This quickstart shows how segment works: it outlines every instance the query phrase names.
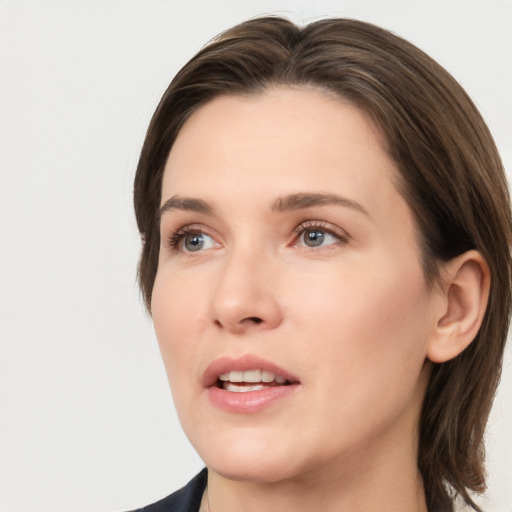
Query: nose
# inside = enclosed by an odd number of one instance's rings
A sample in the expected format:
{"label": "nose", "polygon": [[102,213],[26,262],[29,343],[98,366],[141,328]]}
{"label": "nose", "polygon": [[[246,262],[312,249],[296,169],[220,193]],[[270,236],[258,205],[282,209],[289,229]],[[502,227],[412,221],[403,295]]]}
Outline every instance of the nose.
{"label": "nose", "polygon": [[232,253],[223,263],[222,270],[220,271],[211,302],[211,317],[215,325],[219,328],[235,334],[241,334],[248,331],[273,329],[282,322],[282,310],[276,292],[275,282],[276,272],[276,265],[269,257],[265,258],[261,253],[257,254],[248,252]]}

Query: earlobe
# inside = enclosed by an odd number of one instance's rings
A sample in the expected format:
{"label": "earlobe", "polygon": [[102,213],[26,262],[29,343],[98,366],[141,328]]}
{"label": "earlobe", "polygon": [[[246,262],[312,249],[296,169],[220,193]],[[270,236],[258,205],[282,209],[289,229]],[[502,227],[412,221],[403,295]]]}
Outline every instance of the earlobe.
{"label": "earlobe", "polygon": [[439,363],[445,362],[459,355],[475,338],[482,323],[485,313],[489,296],[490,282],[490,275],[487,263],[479,251],[471,250],[449,261],[442,270],[441,281],[442,306],[435,320],[434,333],[429,341],[427,355],[432,362]]}

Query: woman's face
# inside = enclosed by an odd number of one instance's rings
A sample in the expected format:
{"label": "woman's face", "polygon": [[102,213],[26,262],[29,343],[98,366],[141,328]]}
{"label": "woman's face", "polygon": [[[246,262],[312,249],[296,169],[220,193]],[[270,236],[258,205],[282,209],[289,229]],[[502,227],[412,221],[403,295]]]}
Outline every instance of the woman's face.
{"label": "woman's face", "polygon": [[254,97],[218,97],[194,113],[181,130],[166,165],[162,189],[161,241],[159,264],[152,299],[153,320],[177,410],[186,434],[209,468],[222,475],[238,479],[271,482],[317,473],[320,468],[354,468],[363,464],[414,456],[414,434],[428,375],[425,355],[435,322],[436,295],[428,290],[421,267],[412,213],[392,182],[398,176],[377,129],[359,109],[314,90],[280,87]]}

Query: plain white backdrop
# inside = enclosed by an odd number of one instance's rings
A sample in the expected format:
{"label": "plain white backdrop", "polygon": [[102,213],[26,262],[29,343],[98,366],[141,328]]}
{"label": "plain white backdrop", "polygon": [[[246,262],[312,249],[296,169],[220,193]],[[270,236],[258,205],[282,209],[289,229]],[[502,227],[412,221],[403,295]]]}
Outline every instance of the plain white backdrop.
{"label": "plain white backdrop", "polygon": [[[0,0],[0,512],[120,511],[151,503],[181,486],[203,466],[179,428],[151,324],[142,307],[135,279],[139,242],[132,209],[132,181],[145,130],[157,102],[173,75],[208,39],[237,22],[264,13],[284,14],[301,23],[327,16],[348,16],[370,21],[397,32],[431,54],[461,82],[482,111],[496,139],[509,173],[512,169],[512,2],[508,0],[386,0],[243,1],[101,0]],[[482,502],[488,512],[512,512],[512,350],[509,345],[502,382],[488,430],[489,492]]]}

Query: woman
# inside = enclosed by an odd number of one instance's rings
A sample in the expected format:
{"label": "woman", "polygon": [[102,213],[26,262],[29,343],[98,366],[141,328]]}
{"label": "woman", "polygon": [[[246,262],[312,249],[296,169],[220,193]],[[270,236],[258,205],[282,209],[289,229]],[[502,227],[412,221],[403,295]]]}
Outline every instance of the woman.
{"label": "woman", "polygon": [[143,243],[139,276],[146,303],[151,312],[177,410],[186,434],[208,467],[185,488],[143,511],[182,510],[219,512],[231,510],[338,510],[452,511],[457,496],[478,511],[470,493],[484,490],[483,433],[499,377],[510,311],[510,208],[504,172],[491,135],[470,99],[447,72],[413,45],[382,29],[362,22],[340,19],[322,20],[300,28],[283,18],[254,19],[230,29],[202,50],[178,73],[163,97],[150,124],[135,179],[135,209]]}

